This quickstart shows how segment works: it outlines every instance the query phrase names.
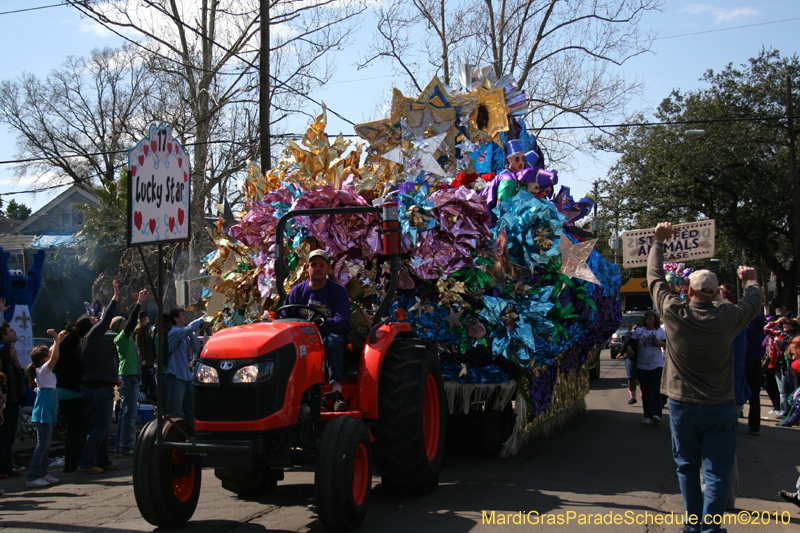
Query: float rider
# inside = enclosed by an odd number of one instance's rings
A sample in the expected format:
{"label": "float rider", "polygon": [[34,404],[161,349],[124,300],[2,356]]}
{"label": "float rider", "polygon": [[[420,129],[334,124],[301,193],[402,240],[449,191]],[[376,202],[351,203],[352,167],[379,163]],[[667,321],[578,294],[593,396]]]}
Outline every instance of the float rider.
{"label": "float rider", "polygon": [[[344,353],[347,343],[346,335],[350,327],[350,311],[349,296],[345,287],[327,277],[331,270],[330,260],[326,251],[318,249],[310,253],[307,268],[309,279],[293,287],[286,300],[285,305],[298,304],[318,308],[326,322],[319,328],[323,339],[325,350],[325,358],[328,376],[333,392],[326,395],[326,400],[333,401],[334,410],[340,412],[346,411],[350,409],[342,393],[342,384],[344,369]],[[307,310],[296,310],[291,309],[282,311],[282,316],[309,318],[312,313]]]}

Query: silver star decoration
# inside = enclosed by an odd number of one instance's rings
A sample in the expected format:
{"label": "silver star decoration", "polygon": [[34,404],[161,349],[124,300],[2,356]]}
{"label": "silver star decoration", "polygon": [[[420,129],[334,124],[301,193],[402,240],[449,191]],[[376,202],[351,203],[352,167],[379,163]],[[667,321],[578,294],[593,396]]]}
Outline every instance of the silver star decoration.
{"label": "silver star decoration", "polygon": [[459,311],[456,313],[454,313],[451,307],[450,314],[444,319],[450,324],[449,329],[456,327],[461,326],[460,322],[460,318],[464,311]]}
{"label": "silver star decoration", "polygon": [[431,173],[441,176],[445,175],[444,171],[435,159],[434,154],[439,148],[448,132],[445,132],[425,139],[416,139],[410,142],[413,148],[409,150],[404,150],[402,146],[398,146],[381,156],[383,158],[400,164],[409,168],[420,168]]}
{"label": "silver star decoration", "polygon": [[596,276],[588,265],[586,261],[595,245],[598,239],[594,239],[580,244],[572,244],[566,236],[562,233],[560,237],[560,246],[562,258],[562,264],[560,272],[571,278],[578,278],[599,285],[601,284]]}
{"label": "silver star decoration", "polygon": [[431,110],[431,104],[427,103],[421,113],[414,113],[415,117],[419,119],[413,124],[409,124],[409,129],[413,132],[416,137],[422,137],[429,128],[436,132],[436,136],[443,134],[445,135],[452,125],[456,122],[456,118],[450,119],[446,119],[441,122],[437,122],[437,119]]}
{"label": "silver star decoration", "polygon": [[421,265],[425,263],[425,260],[420,256],[412,256],[409,260],[410,265],[415,268],[419,268]]}

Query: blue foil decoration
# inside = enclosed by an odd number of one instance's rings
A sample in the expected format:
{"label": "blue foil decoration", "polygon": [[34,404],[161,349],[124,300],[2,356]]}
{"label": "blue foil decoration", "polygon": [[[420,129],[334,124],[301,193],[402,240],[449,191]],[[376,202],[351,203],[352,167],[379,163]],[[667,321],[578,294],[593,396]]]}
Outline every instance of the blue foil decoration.
{"label": "blue foil decoration", "polygon": [[565,216],[557,211],[555,204],[547,200],[539,198],[525,190],[520,190],[511,200],[499,203],[492,212],[499,218],[493,232],[496,239],[502,228],[506,229],[510,261],[530,268],[536,263],[547,264],[551,258],[560,255],[559,237],[562,231]]}

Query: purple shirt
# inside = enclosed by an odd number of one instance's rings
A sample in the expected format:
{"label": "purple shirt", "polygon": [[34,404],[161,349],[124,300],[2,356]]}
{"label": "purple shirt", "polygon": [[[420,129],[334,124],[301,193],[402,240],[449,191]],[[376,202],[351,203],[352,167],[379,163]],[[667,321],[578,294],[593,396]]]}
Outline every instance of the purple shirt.
{"label": "purple shirt", "polygon": [[[320,329],[323,336],[332,333],[346,333],[350,328],[350,313],[349,296],[346,289],[340,283],[327,279],[324,287],[317,290],[311,289],[307,280],[292,288],[286,300],[286,305],[293,304],[309,305],[320,309],[327,320],[324,327]],[[287,310],[282,312],[283,317],[307,317],[310,313],[305,310]]]}

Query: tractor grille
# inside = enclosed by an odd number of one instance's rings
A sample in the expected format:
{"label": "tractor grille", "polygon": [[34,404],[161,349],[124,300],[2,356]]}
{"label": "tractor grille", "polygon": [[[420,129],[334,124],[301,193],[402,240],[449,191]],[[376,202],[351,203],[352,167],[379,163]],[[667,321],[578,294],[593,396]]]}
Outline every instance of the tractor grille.
{"label": "tractor grille", "polygon": [[[236,421],[259,420],[277,412],[282,408],[288,382],[296,360],[295,346],[291,343],[257,358],[224,360],[200,358],[202,363],[216,368],[219,375],[219,384],[209,385],[194,383],[196,419],[204,421]],[[251,364],[272,361],[275,365],[272,377],[267,381],[250,384],[234,384],[230,381],[238,369]],[[234,366],[226,371],[219,367],[223,362],[232,362]]]}

